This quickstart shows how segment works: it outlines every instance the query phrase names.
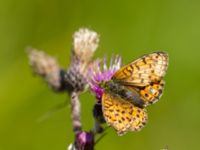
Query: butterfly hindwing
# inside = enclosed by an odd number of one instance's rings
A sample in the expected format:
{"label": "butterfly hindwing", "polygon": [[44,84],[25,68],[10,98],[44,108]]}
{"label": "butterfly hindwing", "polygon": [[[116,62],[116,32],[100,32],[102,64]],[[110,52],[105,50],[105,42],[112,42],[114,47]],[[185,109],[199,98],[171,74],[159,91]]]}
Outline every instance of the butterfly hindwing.
{"label": "butterfly hindwing", "polygon": [[168,65],[168,54],[164,52],[155,52],[150,54],[149,54],[142,56],[144,57],[139,58],[131,63],[127,65],[126,65],[119,70],[113,75],[112,79],[125,85],[141,86],[145,86],[151,84],[149,83],[155,82],[161,80],[164,75],[165,75]]}
{"label": "butterfly hindwing", "polygon": [[146,86],[142,89],[139,90],[140,96],[141,94],[141,99],[143,99],[145,103],[145,106],[147,106],[156,102],[159,100],[163,92],[165,82],[164,81],[164,80],[159,81],[161,82],[153,83],[151,84]]}
{"label": "butterfly hindwing", "polygon": [[145,124],[147,120],[147,115],[145,111],[145,109],[134,106],[131,102],[125,100],[119,97],[114,96],[106,92],[104,92],[102,99],[102,108],[103,114],[105,119],[108,124],[116,129],[119,135],[123,135],[124,134],[128,131],[136,131],[141,129]]}
{"label": "butterfly hindwing", "polygon": [[[127,89],[133,93],[136,93],[137,92],[140,99],[144,102],[144,106],[149,106],[147,105],[153,104],[159,100],[163,92],[164,87],[165,83],[164,80],[161,80],[161,81],[154,83],[152,83],[148,85],[143,87],[127,86],[126,87]],[[134,101],[133,102],[134,104]]]}

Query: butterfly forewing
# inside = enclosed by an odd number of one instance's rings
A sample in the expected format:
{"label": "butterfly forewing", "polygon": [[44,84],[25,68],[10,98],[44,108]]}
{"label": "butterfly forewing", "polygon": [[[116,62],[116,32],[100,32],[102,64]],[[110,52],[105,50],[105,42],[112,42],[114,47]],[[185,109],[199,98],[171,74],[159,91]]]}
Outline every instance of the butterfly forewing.
{"label": "butterfly forewing", "polygon": [[129,64],[123,67],[114,74],[112,78],[115,81],[120,83],[124,85],[143,86],[149,85],[150,83],[160,81],[165,74],[166,71],[168,66],[168,57],[167,53],[163,52],[156,52],[149,54],[145,55]]}
{"label": "butterfly forewing", "polygon": [[135,106],[130,102],[125,100],[119,97],[114,96],[106,92],[104,92],[102,99],[102,106],[103,114],[105,119],[108,124],[116,129],[119,135],[123,135],[124,134],[128,131],[136,131],[141,129],[145,124],[147,120],[147,115],[144,109]]}

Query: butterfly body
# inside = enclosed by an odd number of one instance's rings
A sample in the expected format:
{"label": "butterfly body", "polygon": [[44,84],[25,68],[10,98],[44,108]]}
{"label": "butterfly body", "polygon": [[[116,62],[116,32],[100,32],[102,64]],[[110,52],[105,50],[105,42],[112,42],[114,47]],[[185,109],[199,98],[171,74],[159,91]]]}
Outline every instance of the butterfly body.
{"label": "butterfly body", "polygon": [[122,85],[119,83],[113,80],[109,80],[111,81],[107,81],[104,86],[105,91],[109,92],[111,94],[116,97],[119,97],[132,103],[136,106],[137,106],[141,108],[143,108],[144,102],[140,96],[137,91],[130,90],[127,86]]}
{"label": "butterfly body", "polygon": [[158,101],[161,96],[163,92],[165,82],[164,82],[163,78],[166,72],[168,65],[168,54],[164,52],[155,52],[143,56],[128,64],[124,66],[120,69],[112,76],[111,80],[106,82],[102,84],[104,91],[102,98],[102,111],[105,119],[108,124],[116,129],[119,135],[123,135],[128,131],[137,131],[143,128],[147,121],[147,115],[145,107],[154,103]]}

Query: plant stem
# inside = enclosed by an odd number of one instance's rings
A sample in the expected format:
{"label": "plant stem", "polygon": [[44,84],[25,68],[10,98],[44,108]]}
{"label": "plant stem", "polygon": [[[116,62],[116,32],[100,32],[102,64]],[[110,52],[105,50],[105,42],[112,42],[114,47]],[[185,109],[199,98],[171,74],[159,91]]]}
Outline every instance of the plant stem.
{"label": "plant stem", "polygon": [[79,97],[79,93],[75,91],[73,91],[70,93],[71,99],[71,114],[73,129],[76,134],[77,132],[81,131],[82,126],[81,128],[80,113],[80,104]]}

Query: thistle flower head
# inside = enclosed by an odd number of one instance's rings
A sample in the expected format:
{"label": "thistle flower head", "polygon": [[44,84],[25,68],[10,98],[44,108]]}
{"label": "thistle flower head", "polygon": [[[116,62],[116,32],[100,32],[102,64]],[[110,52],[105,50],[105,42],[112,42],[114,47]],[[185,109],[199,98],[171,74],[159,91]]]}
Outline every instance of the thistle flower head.
{"label": "thistle flower head", "polygon": [[94,134],[93,132],[89,132],[81,131],[82,132],[77,133],[75,138],[75,142],[74,144],[70,144],[68,148],[68,150],[93,150],[94,148]]}
{"label": "thistle flower head", "polygon": [[58,90],[62,86],[60,80],[61,82],[61,75],[60,77],[61,70],[55,58],[52,57],[48,55],[42,51],[38,51],[38,50],[32,48],[28,48],[27,50],[29,59],[29,62],[34,72],[42,77],[47,81],[48,85],[54,89],[54,90]]}
{"label": "thistle flower head", "polygon": [[100,101],[103,93],[103,89],[99,86],[99,82],[100,83],[104,81],[109,81],[115,73],[116,71],[120,69],[121,65],[121,57],[117,55],[114,57],[113,55],[111,58],[109,66],[107,65],[106,58],[104,58],[104,61],[96,60],[93,65],[89,70],[89,82],[91,90],[96,96],[97,99]]}
{"label": "thistle flower head", "polygon": [[93,136],[94,136],[92,132],[85,132],[83,131],[77,134],[77,140],[80,145],[85,145],[89,144],[89,145],[93,143],[94,141],[92,140],[94,140]]}
{"label": "thistle flower head", "polygon": [[66,84],[70,85],[72,88],[72,90],[81,91],[85,90],[88,86],[88,84],[86,78],[87,78],[88,66],[94,53],[98,46],[99,38],[97,33],[86,28],[82,28],[75,32],[73,36],[72,58],[71,63],[67,71],[66,70],[65,78]]}
{"label": "thistle flower head", "polygon": [[87,150],[93,150],[94,144],[94,134],[92,132],[88,132],[82,131],[76,134],[75,146],[77,149],[78,150],[84,149]]}
{"label": "thistle flower head", "polygon": [[91,58],[96,50],[98,46],[99,41],[99,37],[97,33],[86,28],[81,28],[76,32],[74,33],[73,38],[73,55],[76,55],[77,59],[81,60],[81,62],[89,62]]}

